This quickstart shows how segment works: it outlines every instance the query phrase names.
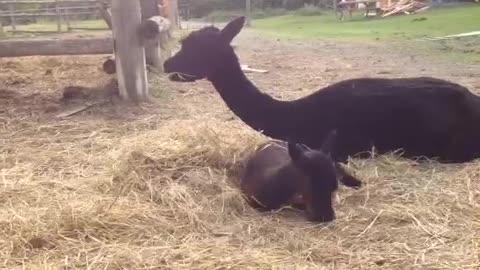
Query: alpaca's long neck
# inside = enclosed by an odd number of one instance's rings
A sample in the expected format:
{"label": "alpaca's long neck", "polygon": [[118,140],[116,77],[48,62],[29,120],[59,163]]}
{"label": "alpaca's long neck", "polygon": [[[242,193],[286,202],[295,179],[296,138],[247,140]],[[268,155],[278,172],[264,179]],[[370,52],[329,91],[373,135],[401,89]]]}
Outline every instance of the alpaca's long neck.
{"label": "alpaca's long neck", "polygon": [[288,102],[276,100],[270,96],[259,91],[255,86],[244,74],[238,61],[233,51],[229,56],[224,58],[223,64],[216,73],[208,78],[212,83],[227,105],[241,120],[254,129],[259,131],[263,131],[264,134],[273,138],[281,139],[285,139],[294,124],[289,120],[293,115],[290,113],[292,105]]}

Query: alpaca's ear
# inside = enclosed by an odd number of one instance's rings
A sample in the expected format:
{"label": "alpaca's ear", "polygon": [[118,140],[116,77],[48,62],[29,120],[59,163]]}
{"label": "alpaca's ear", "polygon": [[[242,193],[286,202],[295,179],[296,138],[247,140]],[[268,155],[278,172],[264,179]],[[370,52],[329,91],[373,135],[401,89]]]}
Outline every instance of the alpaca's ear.
{"label": "alpaca's ear", "polygon": [[222,35],[224,41],[228,44],[236,37],[243,27],[245,22],[245,18],[246,17],[242,16],[240,17],[235,19],[228,23],[221,31],[221,37]]}
{"label": "alpaca's ear", "polygon": [[288,142],[288,151],[289,155],[293,162],[299,162],[305,156],[305,152],[308,151],[307,149],[298,144],[294,142]]}
{"label": "alpaca's ear", "polygon": [[333,152],[335,145],[337,134],[337,130],[335,129],[331,131],[327,134],[327,135],[323,142],[321,147],[321,151],[328,155],[329,155]]}

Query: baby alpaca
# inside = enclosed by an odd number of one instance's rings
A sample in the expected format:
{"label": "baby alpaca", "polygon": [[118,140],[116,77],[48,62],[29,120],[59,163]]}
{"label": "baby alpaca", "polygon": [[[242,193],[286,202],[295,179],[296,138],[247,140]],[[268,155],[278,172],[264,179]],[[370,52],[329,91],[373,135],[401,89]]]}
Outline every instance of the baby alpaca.
{"label": "baby alpaca", "polygon": [[[312,150],[300,144],[289,142],[270,142],[264,145],[249,158],[241,179],[241,189],[250,205],[259,210],[271,210],[278,209],[285,204],[301,209],[305,209],[307,217],[312,222],[328,222],[336,219],[332,201],[335,197],[338,185],[335,162],[330,157],[331,148],[337,134],[333,130],[327,137],[320,150]],[[344,185],[357,188],[361,186],[361,181],[343,172],[344,176],[340,178]]]}

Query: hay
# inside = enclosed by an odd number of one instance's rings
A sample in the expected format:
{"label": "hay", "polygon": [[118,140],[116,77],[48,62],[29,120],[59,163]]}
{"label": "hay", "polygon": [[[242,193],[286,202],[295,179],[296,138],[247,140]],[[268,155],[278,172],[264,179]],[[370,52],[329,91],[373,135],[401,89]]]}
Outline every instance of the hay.
{"label": "hay", "polygon": [[[480,167],[478,162],[461,165],[440,165],[436,163],[417,163],[389,155],[366,160],[352,160],[347,166],[366,182],[364,187],[357,191],[340,187],[340,203],[336,206],[337,221],[327,225],[317,225],[306,222],[302,212],[286,208],[275,213],[259,213],[249,208],[236,187],[235,178],[243,157],[267,139],[232,118],[217,96],[202,83],[193,85],[170,84],[160,77],[175,93],[163,100],[159,109],[154,106],[126,110],[117,116],[118,108],[106,106],[93,112],[83,113],[71,120],[53,120],[47,116],[30,115],[25,107],[15,109],[3,100],[9,100],[10,96],[0,99],[7,112],[1,118],[0,173],[0,259],[5,269],[322,269],[474,269],[480,267],[479,251],[480,235],[479,181]],[[43,97],[59,94],[63,85],[55,81],[44,80],[34,87],[49,89]],[[14,60],[7,68],[29,67],[21,60]],[[83,68],[92,68],[99,61],[91,62]],[[22,77],[22,70],[18,68],[15,76]],[[38,76],[28,68],[28,76]],[[74,57],[73,63],[82,62]]]}

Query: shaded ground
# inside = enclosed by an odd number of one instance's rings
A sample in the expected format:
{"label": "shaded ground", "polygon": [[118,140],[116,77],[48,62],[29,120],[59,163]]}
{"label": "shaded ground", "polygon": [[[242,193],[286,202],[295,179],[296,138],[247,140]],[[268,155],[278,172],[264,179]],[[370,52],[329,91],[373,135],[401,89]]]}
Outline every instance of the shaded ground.
{"label": "shaded ground", "polygon": [[[65,119],[55,118],[65,105],[60,100],[63,87],[73,85],[100,88],[111,79],[101,71],[102,56],[82,57],[32,57],[0,60],[0,216],[0,258],[6,269],[90,268],[95,269],[259,269],[407,269],[475,269],[480,267],[479,248],[480,243],[479,162],[447,167],[433,163],[421,165],[389,156],[368,160],[353,160],[348,166],[365,181],[366,187],[359,191],[341,189],[336,222],[328,226],[315,226],[305,222],[301,213],[286,211],[276,214],[258,214],[245,204],[229,176],[235,172],[242,153],[265,139],[245,126],[228,110],[210,84],[204,81],[193,84],[178,84],[170,82],[162,75],[150,77],[155,102],[138,107],[121,107],[116,100]],[[398,50],[390,46],[316,41],[298,41],[263,37],[256,32],[247,29],[235,40],[242,63],[258,68],[271,70],[266,74],[248,74],[262,90],[279,98],[288,99],[304,95],[333,82],[359,76],[399,77],[424,75],[448,79],[461,83],[478,93],[480,89],[479,65],[454,63],[433,59],[415,52]]]}

